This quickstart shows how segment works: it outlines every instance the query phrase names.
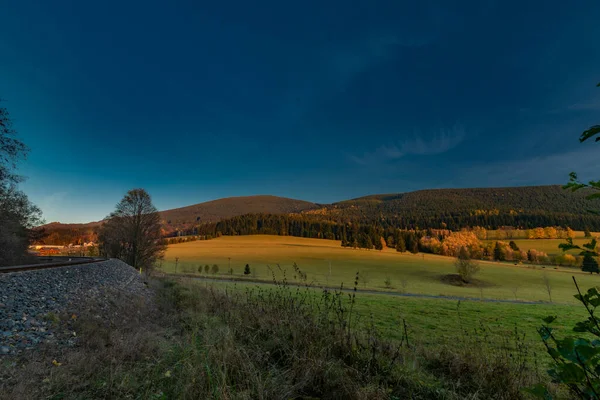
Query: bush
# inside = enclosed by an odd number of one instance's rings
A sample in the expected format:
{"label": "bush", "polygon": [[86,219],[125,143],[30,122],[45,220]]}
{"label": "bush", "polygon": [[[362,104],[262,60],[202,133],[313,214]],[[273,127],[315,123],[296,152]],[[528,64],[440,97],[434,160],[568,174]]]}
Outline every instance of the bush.
{"label": "bush", "polygon": [[458,256],[455,262],[456,269],[461,278],[465,283],[470,283],[474,275],[478,272],[480,268],[478,263],[470,258],[470,255],[468,249],[464,247],[462,247],[459,252]]}
{"label": "bush", "polygon": [[[554,367],[548,371],[553,381],[567,386],[573,396],[580,399],[598,399],[600,395],[600,340],[600,320],[595,314],[596,309],[600,304],[600,293],[597,288],[592,288],[582,295],[574,276],[573,278],[578,294],[574,297],[581,302],[589,315],[587,319],[576,323],[573,328],[573,332],[585,333],[588,337],[581,337],[567,336],[563,338],[558,337],[551,325],[557,320],[557,316],[549,316],[543,319],[545,323],[538,331],[547,349],[548,353],[554,361]],[[528,390],[541,398],[548,398],[546,386],[540,384]]]}
{"label": "bush", "polygon": [[590,274],[595,273],[600,273],[600,271],[598,263],[595,259],[591,254],[585,254],[583,258],[582,268],[581,269],[585,272],[589,272]]}
{"label": "bush", "polygon": [[250,267],[249,264],[246,264],[244,270],[244,275],[250,275],[251,273]]}

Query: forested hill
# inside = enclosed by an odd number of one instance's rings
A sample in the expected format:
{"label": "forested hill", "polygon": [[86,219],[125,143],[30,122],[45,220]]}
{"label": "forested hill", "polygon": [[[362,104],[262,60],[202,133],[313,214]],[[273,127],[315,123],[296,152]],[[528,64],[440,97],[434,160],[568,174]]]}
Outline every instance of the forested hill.
{"label": "forested hill", "polygon": [[198,233],[211,236],[218,235],[276,234],[308,237],[343,238],[343,231],[359,225],[363,229],[380,232],[398,229],[409,229],[422,230],[430,228],[443,228],[453,230],[478,226],[490,229],[510,226],[523,229],[552,226],[569,227],[576,230],[590,229],[600,231],[600,216],[589,213],[590,209],[600,209],[600,200],[587,201],[585,191],[572,192],[564,190],[559,186],[536,186],[531,187],[425,190],[401,194],[374,195],[341,202],[288,215],[258,214],[249,214],[222,220],[217,223],[199,225],[187,233]]}
{"label": "forested hill", "polygon": [[600,228],[600,217],[589,214],[590,209],[600,209],[600,200],[586,200],[588,193],[582,190],[574,193],[563,189],[560,185],[546,186],[512,187],[502,188],[438,189],[417,191],[401,194],[374,195],[336,203],[329,207],[327,213],[331,215],[338,214],[344,218],[348,218],[366,223],[375,222],[403,227],[417,226],[421,228],[434,227],[445,227],[456,230],[468,226],[482,226],[492,228],[503,226],[529,227],[557,225],[570,226],[576,229],[581,229],[585,226]]}
{"label": "forested hill", "polygon": [[391,212],[412,209],[439,211],[464,211],[492,209],[503,211],[517,210],[562,212],[569,213],[581,213],[587,211],[593,203],[586,199],[586,191],[573,193],[564,189],[559,185],[550,185],[548,186],[537,186],[490,188],[444,189],[436,189],[422,190],[406,193],[373,195],[340,202],[333,205],[344,208],[353,206],[376,205],[384,206],[385,210]]}
{"label": "forested hill", "polygon": [[[298,236],[340,238],[341,227],[350,223],[387,229],[414,229],[443,228],[454,230],[469,227],[480,226],[490,230],[505,226],[527,229],[538,227],[555,226],[570,227],[576,230],[589,229],[600,232],[600,216],[592,214],[587,210],[600,210],[600,200],[589,201],[585,198],[588,193],[583,190],[573,193],[557,185],[506,188],[445,189],[425,190],[406,193],[373,195],[326,205],[273,196],[255,196],[227,198],[160,212],[166,235],[202,233],[206,235],[271,233]],[[52,224],[46,226],[47,233],[54,234],[47,244],[65,244],[92,239],[97,226]]]}
{"label": "forested hill", "polygon": [[320,208],[317,204],[305,201],[287,198],[268,195],[258,195],[256,196],[230,197],[169,210],[161,211],[161,219],[167,231],[205,223],[216,222],[220,220],[246,214],[256,214],[260,213],[271,214],[282,214],[297,213],[313,209]]}

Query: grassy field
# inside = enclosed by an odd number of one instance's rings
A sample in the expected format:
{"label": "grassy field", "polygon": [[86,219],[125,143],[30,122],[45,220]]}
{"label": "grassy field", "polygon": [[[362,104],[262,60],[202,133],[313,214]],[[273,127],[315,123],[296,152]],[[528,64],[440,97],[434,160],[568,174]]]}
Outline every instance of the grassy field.
{"label": "grassy field", "polygon": [[[527,239],[527,230],[514,230],[512,233],[512,239],[507,239],[505,231],[491,230],[487,230],[487,236],[488,240],[493,241],[498,240],[502,240],[506,241],[513,240]],[[574,231],[575,239],[585,239],[585,231]],[[592,236],[596,237],[600,237],[600,232],[591,232]]]}
{"label": "grassy field", "polygon": [[[550,284],[553,303],[576,304],[574,297],[575,290],[571,276],[575,275],[581,287],[586,288],[600,284],[600,277],[582,273],[578,270],[524,265],[516,266],[506,263],[480,262],[481,270],[477,277],[480,283],[469,287],[454,286],[443,282],[442,277],[455,272],[453,258],[427,254],[401,254],[391,249],[380,251],[355,250],[341,247],[338,241],[258,235],[254,236],[224,237],[207,241],[196,241],[169,246],[161,268],[166,272],[174,272],[177,260],[177,273],[197,273],[197,266],[218,264],[219,274],[226,276],[230,264],[235,277],[241,278],[244,267],[247,262],[253,271],[252,278],[268,281],[273,280],[268,265],[275,270],[281,279],[282,273],[275,267],[278,263],[290,282],[300,282],[292,267],[294,261],[307,275],[307,282],[336,287],[343,283],[347,287],[352,286],[357,271],[368,278],[359,284],[360,289],[402,292],[418,294],[437,295],[492,299],[505,299],[549,302],[544,276]],[[390,279],[391,287],[387,288],[384,281]]]}
{"label": "grassy field", "polygon": [[[533,249],[547,253],[549,255],[555,255],[563,253],[558,247],[560,243],[565,243],[565,239],[514,239],[514,241],[521,250],[526,250]],[[581,245],[590,241],[590,239],[584,238],[582,237],[573,239],[573,243],[577,245]],[[567,253],[575,255],[579,253],[577,250],[573,250]],[[486,243],[495,242],[495,240],[487,240]],[[507,242],[510,240],[503,240]]]}
{"label": "grassy field", "polygon": [[[404,334],[403,322],[406,322],[410,340],[426,347],[441,347],[449,345],[461,345],[472,344],[474,337],[487,337],[489,345],[495,348],[501,347],[506,339],[513,340],[516,331],[532,352],[545,353],[545,349],[537,333],[544,317],[551,315],[560,316],[553,325],[558,333],[570,331],[576,322],[585,319],[587,314],[583,306],[560,304],[528,304],[473,301],[456,301],[443,299],[422,298],[361,293],[357,293],[354,309],[363,325],[372,322],[386,337],[400,340]],[[199,280],[195,283],[203,287],[229,291],[268,290],[273,287],[244,282],[207,282]],[[321,292],[317,289],[311,289],[312,296],[319,296]],[[298,293],[303,293],[306,289],[302,288]],[[292,287],[291,291],[299,291]]]}

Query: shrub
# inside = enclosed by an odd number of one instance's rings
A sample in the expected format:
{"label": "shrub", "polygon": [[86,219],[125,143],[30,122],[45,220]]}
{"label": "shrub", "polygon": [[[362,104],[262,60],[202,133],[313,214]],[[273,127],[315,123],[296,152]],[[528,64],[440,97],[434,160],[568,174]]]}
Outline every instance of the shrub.
{"label": "shrub", "polygon": [[[544,323],[538,331],[546,347],[548,353],[554,361],[554,367],[548,371],[553,381],[567,386],[573,396],[582,399],[598,399],[600,395],[600,340],[600,321],[595,314],[596,309],[600,304],[600,293],[597,288],[592,288],[582,295],[574,276],[573,278],[578,294],[574,297],[581,302],[589,315],[587,319],[576,323],[573,328],[573,332],[585,333],[588,337],[581,337],[567,336],[563,338],[558,337],[551,325],[557,320],[557,316],[549,316],[543,319]],[[540,384],[528,390],[541,398],[549,398],[546,387]]]}
{"label": "shrub", "polygon": [[251,273],[250,267],[249,264],[246,264],[244,270],[244,275],[250,275]]}
{"label": "shrub", "polygon": [[474,275],[478,272],[480,268],[478,263],[470,258],[469,250],[465,247],[462,247],[459,252],[458,256],[455,262],[456,269],[461,278],[465,283],[469,283],[472,279]]}
{"label": "shrub", "polygon": [[599,268],[598,263],[595,259],[591,254],[585,254],[583,260],[582,266],[581,270],[585,272],[589,272],[590,274],[595,273],[600,273],[600,269]]}

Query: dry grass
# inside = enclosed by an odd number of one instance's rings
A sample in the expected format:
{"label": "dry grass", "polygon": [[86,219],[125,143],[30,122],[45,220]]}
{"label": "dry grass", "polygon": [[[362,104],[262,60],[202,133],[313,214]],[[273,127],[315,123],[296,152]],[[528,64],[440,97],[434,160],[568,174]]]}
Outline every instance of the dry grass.
{"label": "dry grass", "polygon": [[520,389],[540,381],[536,367],[528,364],[526,352],[516,334],[514,341],[507,340],[498,352],[498,343],[490,344],[484,329],[473,335],[465,333],[463,339],[473,345],[451,347],[434,352],[413,345],[404,324],[397,327],[404,332],[400,341],[391,341],[382,338],[371,319],[358,320],[354,310],[356,299],[353,295],[334,291],[315,292],[286,285],[285,280],[269,290],[254,289],[227,291],[204,287],[188,280],[172,281],[153,281],[158,307],[136,298],[113,297],[111,302],[92,304],[77,319],[63,318],[57,324],[77,332],[80,340],[74,348],[49,348],[27,355],[4,366],[0,383],[0,398],[87,399],[91,398],[180,399],[460,399],[518,399],[524,397]]}

